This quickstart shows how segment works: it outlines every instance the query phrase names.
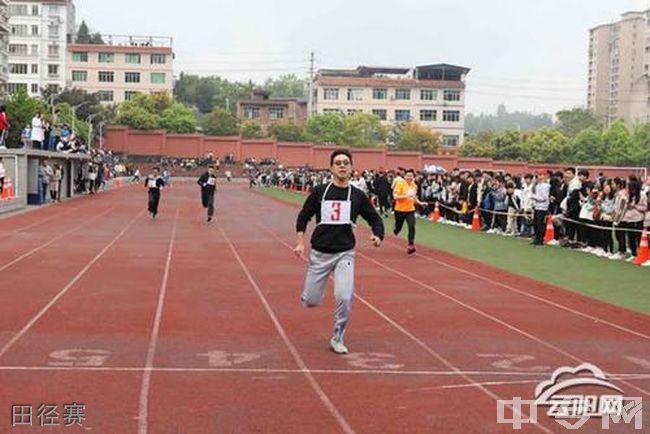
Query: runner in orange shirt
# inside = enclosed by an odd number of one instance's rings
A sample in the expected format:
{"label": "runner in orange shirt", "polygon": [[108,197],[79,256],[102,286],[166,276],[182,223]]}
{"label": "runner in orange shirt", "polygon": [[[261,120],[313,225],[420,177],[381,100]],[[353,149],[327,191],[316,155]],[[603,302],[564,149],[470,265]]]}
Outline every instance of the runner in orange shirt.
{"label": "runner in orange shirt", "polygon": [[395,221],[394,234],[398,235],[401,231],[405,220],[408,227],[408,243],[407,254],[413,254],[416,250],[414,245],[415,237],[415,205],[426,206],[426,204],[417,198],[417,193],[418,187],[414,180],[416,174],[412,168],[406,171],[404,179],[399,179],[396,183],[393,189],[393,196],[395,200]]}

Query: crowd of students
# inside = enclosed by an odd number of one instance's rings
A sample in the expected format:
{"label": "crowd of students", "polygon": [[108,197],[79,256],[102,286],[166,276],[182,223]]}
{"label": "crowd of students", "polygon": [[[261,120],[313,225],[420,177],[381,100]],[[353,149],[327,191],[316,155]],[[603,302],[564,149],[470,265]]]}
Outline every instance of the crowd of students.
{"label": "crowd of students", "polygon": [[[415,178],[418,188],[417,197],[423,206],[418,206],[417,217],[427,218],[438,204],[444,223],[469,227],[478,208],[482,230],[490,233],[531,238],[531,245],[542,245],[549,215],[553,215],[556,242],[561,245],[615,260],[632,260],[636,257],[643,228],[650,228],[650,178],[639,175],[609,178],[600,173],[595,177],[588,171],[568,168],[562,172],[543,171],[520,175],[489,171],[464,171],[457,169],[447,173],[432,173],[418,172]],[[369,195],[382,215],[394,213],[393,184],[396,177],[403,177],[404,168],[403,169],[354,172],[351,183]],[[250,177],[257,184],[287,188],[312,189],[316,185],[331,182],[330,171],[317,171],[306,168],[288,170],[276,168],[261,171]]]}

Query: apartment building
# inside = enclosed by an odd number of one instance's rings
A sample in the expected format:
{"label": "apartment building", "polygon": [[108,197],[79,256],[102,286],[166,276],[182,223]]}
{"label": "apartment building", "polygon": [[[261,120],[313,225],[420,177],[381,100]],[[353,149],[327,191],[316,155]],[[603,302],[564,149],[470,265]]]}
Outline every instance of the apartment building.
{"label": "apartment building", "polygon": [[10,32],[9,21],[9,4],[7,0],[0,0],[0,93],[5,92],[8,79],[9,49],[9,36]]}
{"label": "apartment building", "polygon": [[307,101],[303,98],[271,98],[267,91],[257,90],[252,93],[250,99],[238,101],[237,112],[239,118],[245,120],[255,121],[265,128],[276,123],[292,123],[298,125],[303,125],[305,121],[307,113]]}
{"label": "apartment building", "polygon": [[650,10],[638,12],[629,12],[622,14],[621,19],[616,22],[600,25],[590,29],[589,52],[588,105],[603,122],[608,123],[621,119],[630,125],[640,122],[650,122]]}
{"label": "apartment building", "polygon": [[465,78],[470,69],[464,67],[445,64],[436,64],[409,68],[393,68],[360,66],[355,69],[324,69],[319,71],[314,82],[313,99],[313,112],[318,113],[336,112],[348,115],[359,112],[375,114],[385,124],[413,121],[426,125],[441,133],[443,146],[454,147],[462,145],[464,137],[465,93]]}
{"label": "apartment building", "polygon": [[43,88],[59,90],[65,87],[65,75],[66,61],[65,52],[68,42],[72,41],[76,29],[75,16],[75,7],[72,0],[22,0],[18,1],[9,1],[9,18],[8,75],[7,92],[12,93],[20,87],[26,88],[32,96],[39,95]]}
{"label": "apartment building", "polygon": [[173,39],[169,37],[102,35],[105,44],[69,44],[67,48],[67,60],[66,83],[68,88],[82,89],[90,93],[98,93],[100,100],[106,104],[116,104],[128,100],[139,93],[167,92],[171,95],[173,91]]}

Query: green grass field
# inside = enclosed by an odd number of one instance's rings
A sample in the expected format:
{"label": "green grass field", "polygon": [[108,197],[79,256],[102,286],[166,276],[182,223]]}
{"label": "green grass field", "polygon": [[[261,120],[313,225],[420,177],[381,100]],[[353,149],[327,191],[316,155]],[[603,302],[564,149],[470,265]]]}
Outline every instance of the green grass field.
{"label": "green grass field", "polygon": [[[417,243],[487,264],[520,275],[548,283],[616,305],[650,315],[650,267],[637,267],[621,261],[613,261],[588,254],[557,247],[531,247],[526,240],[473,232],[461,228],[417,220]],[[293,203],[302,204],[305,197],[301,194],[270,188],[258,188],[259,192]],[[385,219],[386,228],[390,228],[393,224],[392,219]]]}

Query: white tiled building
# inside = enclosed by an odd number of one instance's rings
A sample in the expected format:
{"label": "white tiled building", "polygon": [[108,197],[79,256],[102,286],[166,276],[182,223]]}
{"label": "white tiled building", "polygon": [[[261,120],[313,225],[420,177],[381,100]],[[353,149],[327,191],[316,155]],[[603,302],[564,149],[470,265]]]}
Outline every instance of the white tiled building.
{"label": "white tiled building", "polygon": [[315,78],[314,95],[314,113],[336,112],[346,114],[360,112],[376,114],[386,124],[408,121],[414,121],[429,126],[434,130],[441,133],[443,146],[462,146],[464,133],[465,99],[465,76],[469,72],[468,68],[444,64],[439,64],[412,68],[390,68],[361,66],[352,70],[320,70]]}
{"label": "white tiled building", "polygon": [[0,0],[0,90],[5,90],[8,77],[9,36],[10,32],[9,21],[9,4],[7,0]]}
{"label": "white tiled building", "polygon": [[72,0],[49,0],[45,1],[31,0],[8,1],[10,14],[9,21],[10,32],[9,41],[9,74],[7,90],[10,94],[20,87],[25,87],[32,96],[39,95],[42,88],[52,88],[61,89],[65,87],[66,55],[66,46],[73,38],[76,30],[75,15],[75,7]]}

